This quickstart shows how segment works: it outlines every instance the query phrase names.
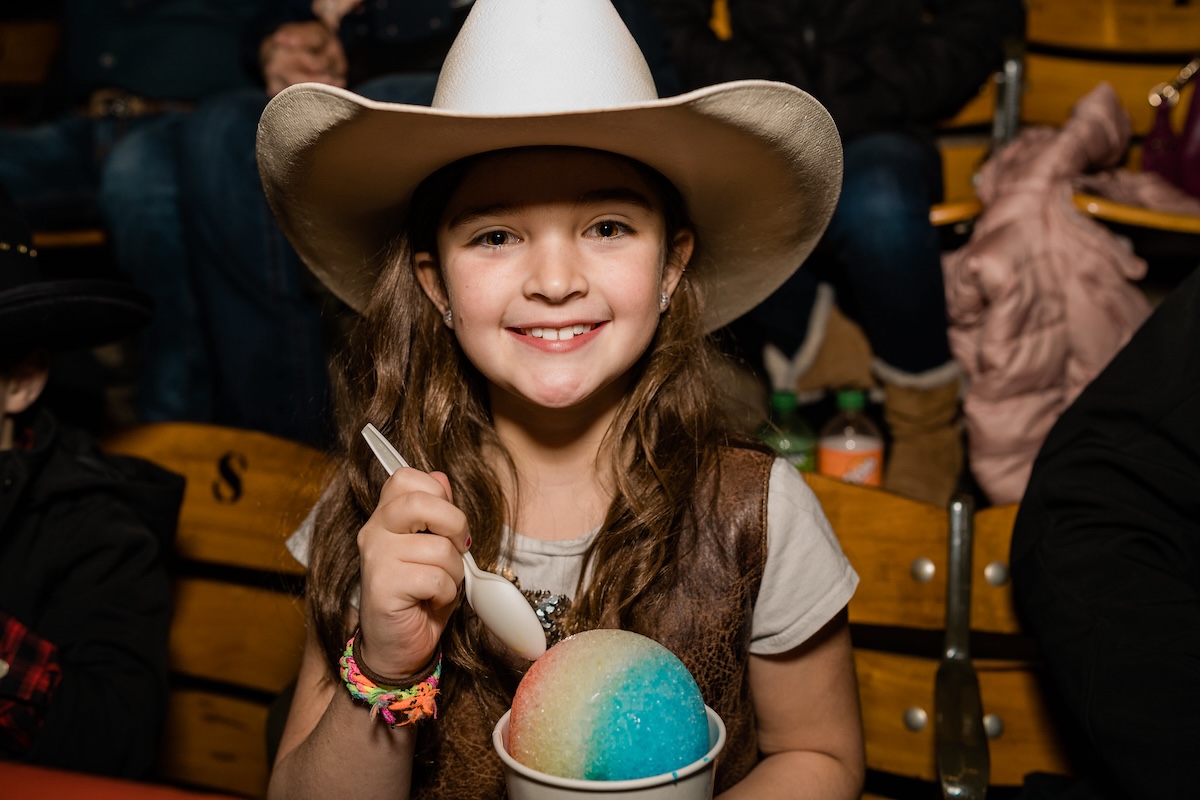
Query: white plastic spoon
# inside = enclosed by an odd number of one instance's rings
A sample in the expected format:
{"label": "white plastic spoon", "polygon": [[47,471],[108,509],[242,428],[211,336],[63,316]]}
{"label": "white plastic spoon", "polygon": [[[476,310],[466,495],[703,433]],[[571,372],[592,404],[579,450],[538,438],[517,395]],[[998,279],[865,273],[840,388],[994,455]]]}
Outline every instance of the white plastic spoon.
{"label": "white plastic spoon", "polygon": [[[526,659],[535,660],[546,651],[546,641],[544,631],[535,611],[523,594],[513,583],[499,575],[480,569],[468,551],[461,555],[465,566],[464,586],[466,598],[478,617],[507,647]],[[410,466],[373,424],[368,423],[361,433],[389,475],[397,469]]]}

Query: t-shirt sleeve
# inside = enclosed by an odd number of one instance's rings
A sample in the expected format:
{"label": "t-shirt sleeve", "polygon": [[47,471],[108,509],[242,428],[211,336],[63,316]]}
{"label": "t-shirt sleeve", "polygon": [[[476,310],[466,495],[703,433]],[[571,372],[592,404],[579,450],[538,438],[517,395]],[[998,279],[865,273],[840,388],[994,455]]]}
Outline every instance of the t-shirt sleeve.
{"label": "t-shirt sleeve", "polygon": [[772,467],[768,492],[767,555],[764,573],[753,615],[750,652],[759,655],[779,654],[796,647],[817,632],[848,603],[858,584],[859,578],[846,557],[816,497],[796,468],[782,459],[777,459]]}
{"label": "t-shirt sleeve", "polygon": [[296,561],[307,568],[309,564],[309,554],[310,544],[314,529],[317,506],[315,504],[296,529],[287,539],[285,543],[288,550]]}
{"label": "t-shirt sleeve", "polygon": [[[286,547],[295,560],[307,569],[309,565],[311,541],[314,533],[317,509],[328,493],[328,488],[295,530],[285,541]],[[353,589],[350,599],[350,604],[357,609],[360,601],[360,586]]]}

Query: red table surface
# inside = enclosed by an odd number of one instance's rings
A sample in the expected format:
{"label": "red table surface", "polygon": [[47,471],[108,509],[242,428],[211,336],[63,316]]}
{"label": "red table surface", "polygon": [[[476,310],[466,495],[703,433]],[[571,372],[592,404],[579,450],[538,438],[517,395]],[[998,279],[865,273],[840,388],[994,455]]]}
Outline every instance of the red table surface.
{"label": "red table surface", "polygon": [[167,786],[33,766],[0,760],[0,798],[52,798],[56,800],[205,800],[239,800],[230,795],[191,792]]}

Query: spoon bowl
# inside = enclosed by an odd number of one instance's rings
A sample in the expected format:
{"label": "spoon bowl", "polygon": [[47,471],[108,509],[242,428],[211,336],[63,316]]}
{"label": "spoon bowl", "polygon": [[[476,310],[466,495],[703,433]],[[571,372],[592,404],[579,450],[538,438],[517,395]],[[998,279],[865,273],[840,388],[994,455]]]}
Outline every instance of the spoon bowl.
{"label": "spoon bowl", "polygon": [[[464,593],[468,602],[480,620],[501,642],[515,653],[529,660],[535,660],[546,651],[546,640],[542,625],[535,611],[526,598],[514,584],[502,576],[481,569],[468,551],[462,554],[464,566]],[[397,469],[410,466],[373,424],[368,423],[361,433],[390,477]]]}

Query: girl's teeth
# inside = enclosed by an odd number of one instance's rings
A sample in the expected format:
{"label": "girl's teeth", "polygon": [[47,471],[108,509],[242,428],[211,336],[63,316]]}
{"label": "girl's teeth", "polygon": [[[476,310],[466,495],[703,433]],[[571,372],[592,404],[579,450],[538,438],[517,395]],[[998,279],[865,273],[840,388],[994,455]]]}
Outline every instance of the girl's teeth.
{"label": "girl's teeth", "polygon": [[552,341],[563,340],[570,340],[575,336],[588,332],[592,327],[584,324],[577,324],[572,326],[557,329],[553,328],[531,328],[528,332],[530,336]]}

